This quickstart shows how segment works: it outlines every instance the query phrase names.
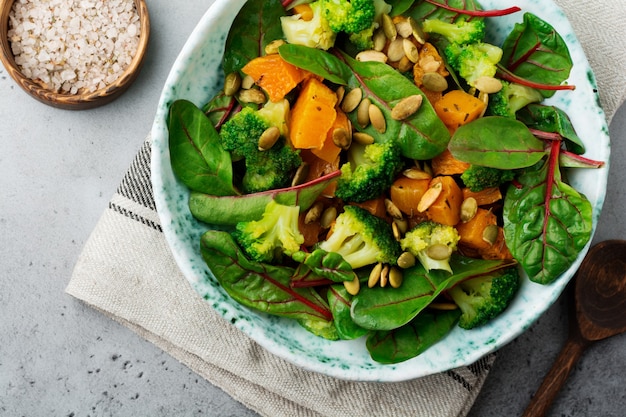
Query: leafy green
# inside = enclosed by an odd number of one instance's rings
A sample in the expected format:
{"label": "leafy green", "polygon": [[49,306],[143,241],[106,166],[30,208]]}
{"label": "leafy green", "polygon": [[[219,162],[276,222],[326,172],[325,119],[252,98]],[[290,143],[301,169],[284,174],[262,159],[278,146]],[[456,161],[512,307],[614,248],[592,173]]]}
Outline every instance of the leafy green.
{"label": "leafy green", "polygon": [[398,288],[384,287],[362,287],[359,293],[354,297],[352,307],[352,317],[356,324],[368,329],[377,330],[391,330],[402,326],[410,322],[442,292],[464,279],[485,274],[511,265],[511,261],[503,260],[484,260],[468,258],[458,255],[453,255],[450,262],[453,273],[441,270],[432,270],[427,272],[421,264],[404,271],[403,285]]}
{"label": "leafy green", "polygon": [[[517,23],[502,45],[503,53],[501,65],[521,78],[538,83],[553,85],[559,85],[568,79],[573,63],[567,45],[560,35],[550,24],[533,14],[524,13],[523,23]],[[554,95],[554,91],[540,90],[545,98]]]}
{"label": "leafy green", "polygon": [[191,191],[189,199],[189,207],[192,215],[199,220],[210,224],[221,225],[234,225],[240,222],[260,219],[268,203],[273,199],[279,204],[290,205],[298,205],[302,211],[309,208],[326,187],[340,175],[340,170],[335,172],[298,186],[245,195],[222,197],[205,193]]}
{"label": "leafy green", "polygon": [[235,18],[225,43],[225,51],[223,59],[224,74],[227,74],[238,71],[254,58],[261,56],[266,45],[275,40],[284,38],[279,19],[285,12],[280,0],[265,0],[263,1],[250,1],[246,2]]}
{"label": "leafy green", "polygon": [[455,158],[473,164],[502,169],[516,169],[530,166],[542,159],[545,154],[543,142],[536,138],[523,123],[506,117],[496,116],[489,116],[480,118],[458,128],[452,137],[448,148]]}
{"label": "leafy green", "polygon": [[503,213],[505,241],[512,254],[520,263],[531,280],[543,284],[548,284],[552,282],[570,267],[591,237],[592,223],[592,206],[586,197],[561,180],[561,174],[558,161],[559,159],[560,141],[553,141],[549,157],[534,166],[517,178],[518,185],[509,187],[506,193]]}
{"label": "leafy green", "polygon": [[404,326],[394,330],[373,332],[367,337],[366,346],[372,358],[379,363],[388,364],[393,364],[402,362],[415,357],[422,353],[448,334],[455,324],[461,314],[460,309],[446,311],[424,311],[417,315],[411,322]]}
{"label": "leafy green", "polygon": [[352,320],[350,312],[351,304],[353,296],[349,294],[343,285],[331,285],[327,294],[328,303],[333,314],[334,323],[339,337],[344,340],[349,340],[358,338],[368,333],[368,330],[359,326]]}
{"label": "leafy green", "polygon": [[230,196],[239,194],[233,185],[232,161],[229,153],[222,148],[220,144],[219,135],[206,115],[192,102],[185,100],[178,100],[171,104],[168,123],[170,160],[174,173],[186,186],[193,190],[218,196]]}
{"label": "leafy green", "polygon": [[571,151],[577,154],[585,154],[585,146],[581,139],[577,134],[567,114],[562,110],[554,106],[549,106],[538,104],[531,104],[517,113],[517,118],[531,128],[546,132],[558,133],[562,137],[568,140],[565,143],[567,148]]}
{"label": "leafy green", "polygon": [[201,255],[222,287],[234,300],[246,306],[269,314],[288,317],[301,320],[309,320],[313,319],[331,321],[332,315],[326,302],[313,288],[291,288],[289,284],[294,269],[283,266],[274,266],[248,260],[238,246],[230,234],[222,231],[211,230],[204,233],[201,238]]}

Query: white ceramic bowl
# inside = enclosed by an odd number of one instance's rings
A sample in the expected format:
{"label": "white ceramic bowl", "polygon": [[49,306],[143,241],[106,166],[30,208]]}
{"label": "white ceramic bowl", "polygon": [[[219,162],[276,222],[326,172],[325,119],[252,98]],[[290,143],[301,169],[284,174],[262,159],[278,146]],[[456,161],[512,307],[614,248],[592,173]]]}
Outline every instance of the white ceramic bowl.
{"label": "white ceramic bowl", "polygon": [[[363,339],[348,341],[330,341],[314,336],[299,326],[295,321],[273,317],[253,311],[236,303],[221,288],[201,258],[199,251],[200,236],[208,228],[192,217],[187,206],[188,190],[174,176],[169,161],[168,136],[165,122],[169,104],[176,99],[186,98],[200,106],[210,99],[221,87],[223,80],[220,64],[227,32],[232,21],[245,0],[217,0],[207,12],[193,32],[175,63],[164,87],[152,131],[152,177],[156,202],[163,229],[177,263],[194,288],[221,315],[269,351],[305,369],[344,379],[364,381],[400,381],[423,376],[470,364],[514,339],[528,328],[559,296],[579,265],[587,251],[587,247],[568,271],[550,285],[538,285],[525,280],[518,295],[506,312],[486,326],[469,331],[456,328],[441,341],[416,358],[396,365],[383,365],[371,360]],[[578,170],[571,175],[570,183],[589,198],[593,207],[594,231],[604,199],[608,172],[609,148],[608,129],[603,111],[599,108],[595,78],[581,47],[563,12],[550,0],[482,0],[483,9],[495,9],[517,5],[551,23],[567,42],[575,64],[569,82],[577,87],[575,91],[559,92],[548,102],[557,105],[569,114],[580,137],[586,142],[587,157],[608,162],[606,167],[598,170]],[[514,24],[522,21],[522,13],[495,19],[497,27],[488,34],[498,45]]]}

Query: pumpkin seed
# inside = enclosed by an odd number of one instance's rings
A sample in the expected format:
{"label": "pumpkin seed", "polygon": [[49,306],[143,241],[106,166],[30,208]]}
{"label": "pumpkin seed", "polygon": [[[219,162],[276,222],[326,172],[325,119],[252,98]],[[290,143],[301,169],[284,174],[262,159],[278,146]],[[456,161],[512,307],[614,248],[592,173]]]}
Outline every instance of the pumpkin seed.
{"label": "pumpkin seed", "polygon": [[370,122],[369,110],[371,103],[370,98],[365,98],[359,103],[357,110],[357,121],[362,128],[364,128],[368,126]]}
{"label": "pumpkin seed", "polygon": [[238,72],[233,72],[228,74],[225,78],[224,87],[224,94],[229,97],[234,95],[238,92],[241,87],[242,82],[242,78]]}
{"label": "pumpkin seed", "polygon": [[335,93],[337,97],[337,103],[342,103],[343,100],[345,95],[345,87],[343,86],[339,86],[335,92]]}
{"label": "pumpkin seed", "polygon": [[381,287],[385,287],[387,284],[389,279],[389,275],[390,269],[389,265],[384,265],[381,272],[380,277],[380,285]]}
{"label": "pumpkin seed", "polygon": [[403,280],[403,276],[402,272],[399,268],[393,267],[391,267],[389,273],[389,284],[394,288],[399,288],[402,284]]}
{"label": "pumpkin seed", "polygon": [[263,104],[266,102],[266,98],[265,94],[261,91],[257,89],[251,88],[252,89],[242,90],[239,93],[239,100],[245,103]]}
{"label": "pumpkin seed", "polygon": [[393,218],[393,224],[398,227],[397,228],[400,234],[403,235],[408,231],[409,224],[407,219],[403,218],[401,219],[397,219]]}
{"label": "pumpkin seed", "polygon": [[439,182],[430,187],[424,194],[420,200],[417,209],[419,212],[423,212],[427,210],[438,198],[441,195],[443,186],[441,182]]}
{"label": "pumpkin seed", "polygon": [[397,261],[397,265],[401,268],[405,269],[413,267],[416,263],[416,259],[414,255],[410,252],[404,252],[398,257]]}
{"label": "pumpkin seed", "polygon": [[440,74],[436,72],[428,72],[423,75],[422,80],[423,86],[427,89],[434,92],[441,92],[445,91],[448,87],[448,83],[446,79]]}
{"label": "pumpkin seed", "polygon": [[415,94],[404,98],[395,105],[391,111],[391,115],[392,119],[397,120],[403,120],[411,116],[417,112],[421,106],[423,102],[423,97],[419,94]]}
{"label": "pumpkin seed", "polygon": [[271,126],[264,131],[260,137],[258,143],[258,147],[259,151],[265,151],[271,149],[280,137],[280,132],[279,128],[275,126]]}
{"label": "pumpkin seed", "polygon": [[411,26],[411,25],[407,19],[405,19],[400,21],[396,22],[395,26],[396,28],[397,34],[403,38],[407,38],[411,36],[412,36],[413,30]]}
{"label": "pumpkin seed", "polygon": [[502,85],[501,81],[493,77],[485,76],[481,76],[475,81],[474,85],[476,89],[482,92],[489,94],[493,94],[498,92],[502,89]]}
{"label": "pumpkin seed", "polygon": [[353,132],[352,137],[353,141],[362,145],[368,145],[374,143],[375,141],[374,137],[364,132]]}
{"label": "pumpkin seed", "polygon": [[448,246],[443,244],[435,244],[428,247],[426,252],[429,257],[435,260],[441,261],[450,258],[452,253],[452,249]]}
{"label": "pumpkin seed", "polygon": [[358,107],[362,99],[363,93],[361,89],[357,87],[349,91],[344,97],[341,105],[341,109],[346,113],[350,113]]}
{"label": "pumpkin seed", "polygon": [[404,169],[403,174],[404,176],[410,179],[421,180],[429,180],[433,177],[432,176],[426,172],[418,168],[409,168],[405,170]]}
{"label": "pumpkin seed", "polygon": [[384,201],[385,207],[388,214],[392,217],[396,219],[400,219],[403,218],[402,212],[399,209],[390,199],[386,198]]}
{"label": "pumpkin seed", "polygon": [[416,41],[422,45],[426,44],[426,36],[421,26],[416,20],[411,17],[408,17],[407,20],[411,28],[413,37],[414,37]]}
{"label": "pumpkin seed", "polygon": [[401,232],[400,231],[398,224],[394,222],[392,222],[392,233],[396,241],[400,241],[401,240],[403,236]]}
{"label": "pumpkin seed", "polygon": [[334,144],[338,147],[342,149],[347,150],[350,146],[352,141],[351,132],[344,128],[335,128],[332,133],[332,139]]}
{"label": "pumpkin seed", "polygon": [[405,55],[405,50],[403,46],[403,40],[405,40],[401,38],[397,38],[390,42],[387,50],[387,54],[389,61],[393,62],[397,62],[401,60]]}
{"label": "pumpkin seed", "polygon": [[265,54],[268,55],[277,54],[278,52],[279,47],[285,44],[286,43],[284,40],[280,39],[275,39],[277,40],[272,41],[265,46],[264,51],[265,49]]}
{"label": "pumpkin seed", "polygon": [[402,46],[403,46],[403,50],[405,54],[412,63],[416,63],[419,59],[419,52],[415,44],[409,39],[403,39]]}
{"label": "pumpkin seed", "polygon": [[374,32],[373,39],[373,49],[376,51],[383,51],[387,43],[387,38],[384,29],[380,28]]}
{"label": "pumpkin seed", "polygon": [[377,285],[381,277],[381,274],[383,266],[382,263],[377,263],[373,268],[371,272],[370,273],[368,280],[368,288],[372,288]]}
{"label": "pumpkin seed", "polygon": [[413,68],[414,64],[405,54],[400,60],[397,65],[397,67],[398,71],[403,72],[408,72],[412,70]]}
{"label": "pumpkin seed", "polygon": [[370,104],[368,108],[368,116],[372,125],[379,133],[384,134],[386,130],[386,123],[385,118],[380,108],[374,104]]}
{"label": "pumpkin seed", "polygon": [[358,53],[356,56],[357,61],[364,62],[377,62],[386,63],[388,59],[387,55],[382,52],[374,50],[366,50]]}
{"label": "pumpkin seed", "polygon": [[305,183],[308,176],[310,167],[308,163],[304,162],[297,168],[296,172],[292,180],[292,186],[296,186]]}
{"label": "pumpkin seed", "polygon": [[360,289],[360,283],[358,278],[359,277],[355,275],[354,279],[351,281],[345,281],[343,282],[344,286],[348,293],[354,296],[358,294]]}
{"label": "pumpkin seed", "polygon": [[246,89],[246,90],[251,88],[254,86],[255,82],[253,78],[249,75],[245,75],[243,79],[242,78],[241,88]]}
{"label": "pumpkin seed", "polygon": [[337,217],[337,211],[336,207],[332,206],[327,208],[323,211],[323,212],[320,219],[320,223],[322,228],[326,229],[330,227]]}
{"label": "pumpkin seed", "polygon": [[396,25],[395,25],[391,16],[386,13],[382,15],[382,28],[385,35],[387,39],[391,40],[395,40],[397,36],[397,32]]}
{"label": "pumpkin seed", "polygon": [[473,197],[468,197],[462,202],[461,207],[460,217],[462,222],[465,223],[473,219],[477,212],[478,206],[476,199]]}
{"label": "pumpkin seed", "polygon": [[493,245],[496,241],[498,237],[499,231],[498,227],[499,226],[491,224],[493,225],[489,225],[483,230],[483,234],[482,238],[483,240],[491,245]]}
{"label": "pumpkin seed", "polygon": [[323,211],[324,206],[322,202],[318,201],[308,210],[304,220],[305,224],[310,224],[315,222],[319,220]]}

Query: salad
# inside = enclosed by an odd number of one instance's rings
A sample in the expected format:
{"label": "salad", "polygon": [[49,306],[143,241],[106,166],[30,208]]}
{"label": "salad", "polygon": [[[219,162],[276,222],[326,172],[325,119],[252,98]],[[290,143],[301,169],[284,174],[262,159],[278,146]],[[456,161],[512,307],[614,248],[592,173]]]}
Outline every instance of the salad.
{"label": "salad", "polygon": [[239,13],[228,36],[223,63],[225,75],[224,89],[202,108],[180,99],[170,106],[169,124],[171,165],[178,178],[191,189],[189,208],[197,219],[221,227],[202,235],[201,254],[228,294],[243,305],[271,314],[290,317],[315,334],[331,340],[364,337],[372,358],[381,363],[397,363],[418,355],[458,325],[471,330],[501,313],[516,295],[522,269],[535,282],[549,284],[570,266],[592,235],[591,206],[585,197],[566,183],[562,167],[599,168],[603,163],[583,158],[584,146],[563,110],[542,103],[557,90],[576,88],[566,84],[572,62],[564,42],[548,23],[527,12],[501,46],[486,43],[487,18],[519,10],[481,11],[477,3],[454,7],[455,3],[316,0],[286,4],[276,1],[248,2]]}

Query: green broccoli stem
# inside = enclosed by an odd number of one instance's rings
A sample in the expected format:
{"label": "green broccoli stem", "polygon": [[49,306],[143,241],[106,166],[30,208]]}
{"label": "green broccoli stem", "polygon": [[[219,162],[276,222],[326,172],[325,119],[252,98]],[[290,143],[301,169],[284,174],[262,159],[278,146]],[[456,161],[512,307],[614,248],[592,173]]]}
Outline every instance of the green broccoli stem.
{"label": "green broccoli stem", "polygon": [[444,4],[438,2],[434,0],[424,0],[426,2],[443,9],[461,14],[467,15],[473,17],[496,17],[503,16],[515,13],[521,11],[521,8],[517,6],[513,6],[505,9],[483,10],[472,10],[460,9]]}
{"label": "green broccoli stem", "polygon": [[500,64],[496,64],[497,72],[501,79],[512,83],[516,83],[524,86],[541,90],[559,91],[560,90],[575,90],[577,86],[568,84],[557,85],[553,85],[549,84],[539,83],[520,77],[516,75]]}

